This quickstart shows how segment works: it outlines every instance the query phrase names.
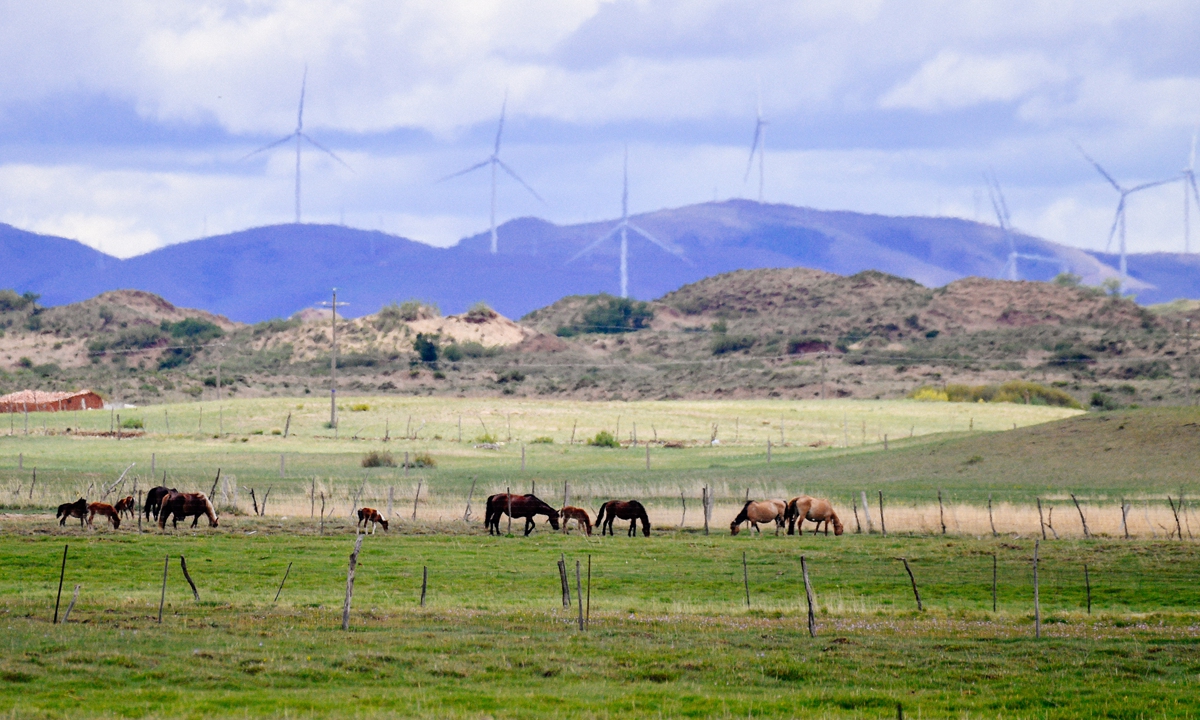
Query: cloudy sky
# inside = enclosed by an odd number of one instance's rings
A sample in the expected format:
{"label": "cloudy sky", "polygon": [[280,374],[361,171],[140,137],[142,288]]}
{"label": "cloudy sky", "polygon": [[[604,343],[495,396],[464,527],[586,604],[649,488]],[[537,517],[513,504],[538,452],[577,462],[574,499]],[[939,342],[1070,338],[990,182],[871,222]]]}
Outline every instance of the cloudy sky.
{"label": "cloudy sky", "polygon": [[[201,236],[293,220],[294,149],[289,144],[243,161],[245,154],[294,130],[302,75],[307,67],[306,132],[349,164],[348,170],[310,146],[303,157],[303,220],[379,229],[442,246],[487,228],[488,180],[486,170],[438,184],[437,178],[487,158],[506,91],[509,115],[501,157],[546,199],[543,205],[514,182],[501,180],[499,219],[535,214],[563,224],[618,215],[622,148],[629,145],[632,212],[733,197],[757,197],[757,180],[744,181],[759,89],[766,121],[765,201],[888,214],[950,215],[993,221],[982,172],[995,170],[1018,228],[1067,244],[1103,250],[1117,196],[1072,146],[1077,140],[1121,182],[1131,184],[1180,174],[1200,118],[1200,4],[1181,0],[905,1],[544,0],[519,1],[369,0],[107,0],[103,3],[7,0],[0,10],[0,221],[31,230],[68,236],[122,257]],[[1129,211],[1130,250],[1183,250],[1183,186],[1174,184],[1133,196]]]}

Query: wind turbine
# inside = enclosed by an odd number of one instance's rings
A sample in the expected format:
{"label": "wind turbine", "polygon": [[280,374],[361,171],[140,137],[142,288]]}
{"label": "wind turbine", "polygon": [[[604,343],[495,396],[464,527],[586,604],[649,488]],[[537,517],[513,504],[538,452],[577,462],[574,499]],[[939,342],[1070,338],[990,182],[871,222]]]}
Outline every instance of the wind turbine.
{"label": "wind turbine", "polygon": [[1119,265],[1120,279],[1123,287],[1127,280],[1126,224],[1125,220],[1127,200],[1128,196],[1140,191],[1177,181],[1179,177],[1145,183],[1127,188],[1120,185],[1109,173],[1084,151],[1079,144],[1075,143],[1076,147],[1086,160],[1091,163],[1110,185],[1119,192],[1120,196],[1113,222],[1106,245],[1106,253],[1111,247],[1112,240],[1119,228]]}
{"label": "wind turbine", "polygon": [[746,171],[744,178],[744,182],[748,181],[749,175],[752,170],[756,151],[758,155],[759,165],[758,202],[762,204],[764,197],[764,167],[765,145],[765,133],[768,122],[762,117],[761,85],[758,92],[756,114],[756,124]]}
{"label": "wind turbine", "polygon": [[666,251],[686,260],[683,250],[679,247],[662,242],[646,231],[629,221],[628,214],[628,153],[626,148],[623,169],[622,215],[620,221],[608,232],[579,252],[567,262],[570,263],[590,252],[609,239],[618,235],[620,239],[620,297],[628,298],[628,232],[631,230]]}
{"label": "wind turbine", "polygon": [[295,191],[295,223],[300,225],[301,219],[301,151],[304,140],[328,155],[348,169],[353,169],[333,152],[310,137],[303,129],[303,114],[306,85],[307,67],[303,76],[298,111],[296,128],[291,134],[257,149],[240,159],[239,162],[288,142],[294,139],[296,144]]}
{"label": "wind turbine", "polygon": [[1182,172],[1182,178],[1184,186],[1184,253],[1190,253],[1190,221],[1189,217],[1190,211],[1189,205],[1192,198],[1196,200],[1197,209],[1200,210],[1200,191],[1197,187],[1197,183],[1194,171],[1196,156],[1197,134],[1200,130],[1193,133],[1188,165]]}
{"label": "wind turbine", "polygon": [[1018,262],[1021,259],[1044,262],[1057,263],[1062,267],[1061,259],[1050,257],[1030,254],[1018,253],[1012,233],[1010,215],[1000,186],[993,171],[992,175],[984,174],[984,178],[987,185],[990,198],[1000,227],[1009,247],[1009,252],[1007,261],[1000,274],[1011,281],[1020,281]]}
{"label": "wind turbine", "polygon": [[544,204],[545,200],[499,158],[502,134],[506,111],[507,97],[506,93],[503,103],[494,145],[493,153],[486,159],[465,169],[439,179],[438,183],[469,173],[486,166],[490,166],[491,174],[491,196],[490,217],[491,253],[495,255],[498,251],[498,242],[496,226],[497,168],[502,169],[525,188],[536,198]]}

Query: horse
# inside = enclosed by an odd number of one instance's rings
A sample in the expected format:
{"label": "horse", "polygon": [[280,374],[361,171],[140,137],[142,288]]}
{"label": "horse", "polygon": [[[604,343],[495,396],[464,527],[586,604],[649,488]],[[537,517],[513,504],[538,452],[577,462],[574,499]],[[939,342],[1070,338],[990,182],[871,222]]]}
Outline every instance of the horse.
{"label": "horse", "polygon": [[596,518],[596,525],[601,527],[601,535],[607,534],[614,535],[612,525],[616,519],[631,520],[627,536],[636,537],[636,528],[638,520],[642,522],[643,536],[650,537],[650,525],[647,513],[643,505],[636,500],[624,501],[614,501],[605,502],[598,511]]}
{"label": "horse", "polygon": [[114,506],[119,516],[123,516],[127,513],[131,519],[135,516],[134,507],[135,504],[132,496],[128,496],[118,501]]}
{"label": "horse", "polygon": [[512,519],[525,518],[526,522],[524,535],[528,536],[535,527],[534,516],[545,515],[554,530],[559,530],[558,511],[532,494],[520,495],[501,493],[490,496],[487,500],[485,518],[485,526],[491,534],[500,535],[499,524],[501,515],[507,513]]}
{"label": "horse", "polygon": [[179,492],[174,488],[167,488],[164,486],[156,486],[147,492],[143,509],[146,521],[153,517],[157,517],[164,499],[171,494]]}
{"label": "horse", "polygon": [[158,525],[160,529],[165,529],[165,524],[168,516],[172,516],[173,528],[177,528],[179,518],[193,517],[192,529],[197,526],[200,515],[206,515],[211,527],[218,527],[218,519],[212,504],[204,493],[185,493],[173,492],[162,501],[158,517]]}
{"label": "horse", "polygon": [[748,520],[753,530],[761,532],[757,524],[772,521],[776,523],[776,536],[783,525],[787,503],[779,499],[761,501],[747,501],[739,513],[730,525],[731,535],[736,536],[740,530],[740,524]]}
{"label": "horse", "polygon": [[570,506],[565,506],[559,511],[562,520],[564,532],[567,528],[567,523],[571,520],[575,520],[579,528],[585,531],[589,537],[592,533],[593,526],[586,510],[582,508]]}
{"label": "horse", "polygon": [[370,524],[371,530],[371,534],[375,533],[376,524],[382,525],[385,531],[388,531],[388,522],[376,509],[368,507],[364,507],[357,510],[358,520],[356,525],[361,525],[365,528],[367,524]]}
{"label": "horse", "polygon": [[804,519],[816,523],[817,527],[813,532],[819,532],[821,522],[825,522],[825,534],[828,535],[830,521],[834,526],[834,535],[840,536],[844,529],[830,502],[826,499],[803,495],[791,499],[788,503],[784,518],[788,523],[788,535],[794,534],[794,528],[799,524],[799,535],[803,534],[802,526]]}
{"label": "horse", "polygon": [[93,527],[93,519],[98,514],[107,517],[114,530],[118,529],[120,524],[120,518],[115,508],[111,505],[99,502],[94,502],[87,505],[89,512],[87,520],[88,527]]}
{"label": "horse", "polygon": [[72,503],[65,503],[58,506],[56,518],[60,518],[60,526],[65,526],[65,523],[68,518],[79,518],[83,527],[88,509],[87,500],[81,497],[76,501]]}

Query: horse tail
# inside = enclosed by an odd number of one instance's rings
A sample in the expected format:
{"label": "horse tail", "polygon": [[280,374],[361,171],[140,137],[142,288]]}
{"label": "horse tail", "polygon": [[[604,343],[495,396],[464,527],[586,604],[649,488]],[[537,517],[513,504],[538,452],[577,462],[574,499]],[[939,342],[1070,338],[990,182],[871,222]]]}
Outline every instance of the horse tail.
{"label": "horse tail", "polygon": [[200,493],[205,505],[205,510],[208,518],[214,527],[217,519],[214,506],[206,495],[202,493]]}
{"label": "horse tail", "polygon": [[597,512],[596,517],[595,524],[598,526],[602,526],[605,513],[608,508],[609,503],[606,502],[602,504]]}

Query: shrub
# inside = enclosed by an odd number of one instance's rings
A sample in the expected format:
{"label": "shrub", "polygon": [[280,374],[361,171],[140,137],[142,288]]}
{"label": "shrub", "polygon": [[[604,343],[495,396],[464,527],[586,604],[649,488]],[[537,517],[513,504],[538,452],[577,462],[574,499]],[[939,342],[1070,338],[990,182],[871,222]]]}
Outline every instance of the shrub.
{"label": "shrub", "polygon": [[451,362],[457,362],[461,360],[464,353],[457,343],[453,343],[441,349],[441,353],[442,357]]}
{"label": "shrub", "polygon": [[529,444],[553,444],[554,442],[553,438],[546,436],[540,436],[542,437],[537,437],[531,440]]}
{"label": "shrub", "polygon": [[1113,399],[1105,393],[1097,392],[1092,394],[1090,401],[1090,405],[1093,409],[1108,411],[1119,409],[1119,404]]}
{"label": "shrub", "polygon": [[195,318],[186,318],[175,323],[164,322],[161,328],[164,332],[169,332],[172,337],[179,339],[185,339],[200,342],[220,337],[224,334],[220,327],[210,322]]}
{"label": "shrub", "polygon": [[426,452],[418,452],[413,455],[407,466],[410,468],[431,468],[436,467],[437,463],[430,453]]}
{"label": "shrub", "polygon": [[463,317],[465,321],[471,323],[483,323],[498,317],[498,314],[483,301],[476,303],[470,307]]}
{"label": "shrub", "polygon": [[907,394],[907,398],[920,401],[950,401],[947,392],[933,386],[921,386]]}
{"label": "shrub", "polygon": [[396,465],[392,455],[389,451],[371,451],[364,455],[361,462],[361,466],[365,468],[376,467],[395,467]]}
{"label": "shrub", "polygon": [[400,319],[409,322],[419,320],[439,317],[441,313],[437,305],[432,303],[427,303],[413,298],[402,303],[398,307],[398,312]]}
{"label": "shrub", "polygon": [[427,363],[434,363],[438,360],[439,352],[436,335],[428,335],[424,333],[418,333],[413,343],[413,347],[421,361]]}
{"label": "shrub", "polygon": [[350,410],[353,412],[364,412],[370,410],[369,404],[365,403],[358,403],[350,406]]}
{"label": "shrub", "polygon": [[712,354],[717,355],[743,350],[751,348],[757,341],[755,337],[748,335],[735,336],[725,335],[720,335],[713,340],[712,347]]}
{"label": "shrub", "polygon": [[830,344],[818,338],[803,336],[789,339],[787,343],[787,354],[802,354],[818,352],[828,352],[830,349]]}
{"label": "shrub", "polygon": [[498,374],[496,382],[500,384],[511,382],[517,383],[522,382],[526,378],[525,374],[518,370],[514,369],[504,373]]}
{"label": "shrub", "polygon": [[648,303],[601,294],[590,301],[583,313],[580,322],[558,328],[556,334],[562,337],[568,337],[582,333],[592,333],[609,334],[633,332],[647,327],[654,316]]}
{"label": "shrub", "polygon": [[459,346],[464,355],[471,358],[476,358],[493,357],[499,354],[503,349],[499,347],[491,347],[485,346],[478,342],[472,341],[468,341]]}
{"label": "shrub", "polygon": [[131,418],[133,417],[124,419],[121,423],[121,427],[124,429],[144,429],[144,424],[142,418]]}
{"label": "shrub", "polygon": [[479,444],[496,444],[497,440],[496,436],[490,433],[486,432],[475,438],[475,442]]}
{"label": "shrub", "polygon": [[908,394],[908,398],[920,400],[960,402],[1005,402],[1023,404],[1046,405],[1079,409],[1083,408],[1071,395],[1062,390],[1027,381],[1011,381],[998,385],[969,386],[964,384],[946,384],[944,391],[932,386],[921,386]]}
{"label": "shrub", "polygon": [[20,295],[11,289],[0,290],[0,312],[21,311],[34,304],[40,296],[30,292]]}
{"label": "shrub", "polygon": [[600,430],[594,437],[589,440],[587,444],[591,446],[611,448],[619,448],[620,444],[612,434],[604,430]]}
{"label": "shrub", "polygon": [[721,334],[725,334],[728,330],[728,326],[725,320],[721,319],[716,322],[712,323],[710,328],[713,333]]}
{"label": "shrub", "polygon": [[24,368],[29,369],[33,367],[33,363],[31,359],[26,356],[21,356],[18,361],[18,366]]}

